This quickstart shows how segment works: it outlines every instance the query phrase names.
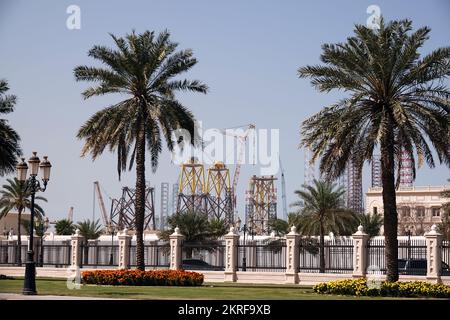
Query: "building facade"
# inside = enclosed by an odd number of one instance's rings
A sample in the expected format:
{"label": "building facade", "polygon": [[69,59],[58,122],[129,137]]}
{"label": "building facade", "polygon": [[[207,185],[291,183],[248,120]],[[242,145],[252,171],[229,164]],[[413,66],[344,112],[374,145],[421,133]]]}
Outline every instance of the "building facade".
{"label": "building facade", "polygon": [[[426,232],[428,232],[433,224],[439,224],[442,220],[442,216],[444,212],[442,206],[450,200],[441,196],[443,191],[450,189],[450,186],[419,186],[417,187],[400,187],[396,193],[396,198],[398,217],[398,235],[407,235],[409,231],[411,235],[422,235]],[[383,214],[382,188],[378,187],[371,187],[366,194],[366,207],[367,213],[373,214],[378,213]]]}
{"label": "building facade", "polygon": [[[3,236],[13,235],[17,235],[18,233],[18,213],[16,212],[10,212],[0,219],[0,234]],[[30,221],[30,213],[28,212],[23,212],[21,215],[21,220]],[[26,230],[21,224],[20,229],[21,227],[21,233],[22,235],[26,235]]]}

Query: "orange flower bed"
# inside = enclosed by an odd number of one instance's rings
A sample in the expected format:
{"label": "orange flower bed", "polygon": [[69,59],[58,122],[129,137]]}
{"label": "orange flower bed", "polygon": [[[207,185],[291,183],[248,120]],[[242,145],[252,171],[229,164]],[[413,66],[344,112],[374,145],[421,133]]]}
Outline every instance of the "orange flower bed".
{"label": "orange flower bed", "polygon": [[93,271],[86,271],[82,272],[82,282],[85,284],[110,285],[146,286],[201,286],[204,280],[204,275],[200,273],[180,270],[152,270],[148,271],[132,270],[97,270]]}

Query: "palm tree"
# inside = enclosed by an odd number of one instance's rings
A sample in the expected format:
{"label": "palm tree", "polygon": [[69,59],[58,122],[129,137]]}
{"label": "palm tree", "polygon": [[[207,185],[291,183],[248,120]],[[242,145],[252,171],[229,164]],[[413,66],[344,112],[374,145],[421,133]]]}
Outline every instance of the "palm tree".
{"label": "palm tree", "polygon": [[[227,223],[222,219],[214,219],[209,221],[207,216],[203,213],[192,211],[188,211],[176,214],[175,214],[168,218],[169,229],[159,233],[159,238],[168,242],[170,236],[178,226],[180,233],[184,235],[184,242],[194,244],[208,244],[212,251],[214,250],[214,244],[216,240],[227,233]],[[192,248],[188,247],[186,249],[186,254],[187,258],[192,258]]]}
{"label": "palm tree", "polygon": [[[22,153],[20,146],[20,138],[16,131],[9,126],[6,119],[0,119],[0,176],[3,176],[14,171],[17,159]],[[13,112],[16,101],[16,96],[12,95],[7,95],[6,93],[9,89],[7,81],[3,80],[0,80],[0,114],[7,114]]]}
{"label": "palm tree", "polygon": [[[31,191],[26,182],[19,181],[16,177],[13,179],[7,179],[7,184],[2,186],[3,190],[0,191],[0,219],[8,214],[12,210],[17,210],[18,214],[17,226],[18,234],[18,248],[17,252],[16,263],[20,266],[22,262],[21,255],[21,230],[22,212],[27,209],[31,209]],[[44,215],[44,211],[39,204],[35,203],[35,209],[36,219],[41,219]],[[39,196],[35,196],[35,201],[47,201],[46,198]]]}
{"label": "palm tree", "polygon": [[72,221],[71,221],[68,219],[60,219],[62,220],[58,220],[55,225],[56,234],[59,235],[70,235],[74,234],[75,230],[75,226]]}
{"label": "palm tree", "polygon": [[383,218],[381,214],[358,214],[360,215],[356,215],[357,221],[362,227],[363,225],[363,230],[370,236],[368,237],[373,237],[378,235],[383,224]]}
{"label": "palm tree", "polygon": [[81,155],[91,154],[94,160],[108,147],[110,151],[117,151],[117,167],[119,179],[122,171],[127,169],[131,170],[134,163],[136,164],[136,195],[135,204],[137,247],[136,252],[137,268],[141,270],[145,269],[143,239],[145,200],[145,150],[149,149],[152,171],[157,169],[158,157],[162,149],[162,139],[165,138],[168,149],[172,152],[175,142],[172,136],[176,129],[184,129],[189,132],[191,139],[183,142],[195,144],[197,140],[194,116],[174,97],[177,91],[207,92],[207,86],[196,80],[177,80],[173,78],[192,68],[197,62],[191,50],[175,51],[178,44],[169,40],[169,32],[165,31],[156,36],[154,32],[145,31],[142,35],[133,32],[124,38],[111,35],[117,48],[113,49],[102,46],[94,46],[89,52],[89,56],[103,63],[105,67],[77,66],[74,71],[76,80],[96,82],[96,85],[82,92],[85,99],[110,93],[125,94],[127,98],[94,114],[79,130],[77,138],[86,140]]}
{"label": "palm tree", "polygon": [[84,264],[88,264],[88,257],[89,251],[88,240],[91,240],[98,239],[104,231],[100,223],[99,219],[95,221],[91,221],[88,219],[86,220],[81,222],[77,222],[76,228],[79,229],[80,233],[84,238],[84,247],[83,245],[84,251],[83,253],[84,257]]}
{"label": "palm tree", "polygon": [[[351,160],[356,169],[361,169],[365,161],[370,161],[375,149],[379,146],[381,154],[381,160],[384,214],[384,230],[386,246],[387,281],[394,281],[398,280],[398,261],[397,228],[398,222],[395,190],[399,183],[399,177],[395,182],[395,174],[400,168],[401,153],[405,152],[419,167],[425,162],[431,167],[436,166],[430,145],[430,141],[437,154],[440,163],[450,164],[449,114],[450,108],[449,96],[450,92],[442,81],[450,75],[450,47],[440,48],[421,58],[419,51],[429,37],[430,29],[425,26],[412,33],[412,22],[408,20],[396,21],[385,23],[382,19],[379,29],[373,30],[362,25],[355,25],[354,36],[348,38],[345,43],[323,45],[321,59],[325,65],[305,66],[298,70],[300,78],[309,77],[313,86],[320,91],[328,92],[334,89],[346,91],[349,96],[325,108],[302,123],[302,146],[310,148],[313,153],[313,160],[320,158],[320,170],[328,179],[333,180],[341,175]],[[417,159],[413,158],[415,148]],[[415,168],[413,174],[415,179]]]}
{"label": "palm tree", "polygon": [[293,204],[295,206],[300,203],[298,214],[300,215],[300,226],[299,230],[300,234],[311,236],[319,234],[320,272],[325,272],[325,264],[324,241],[325,234],[332,232],[339,235],[350,231],[349,226],[351,228],[354,217],[353,212],[341,207],[341,199],[345,191],[342,187],[336,187],[336,184],[324,181],[313,180],[313,185],[303,185],[303,190],[296,190],[295,193],[302,200]]}

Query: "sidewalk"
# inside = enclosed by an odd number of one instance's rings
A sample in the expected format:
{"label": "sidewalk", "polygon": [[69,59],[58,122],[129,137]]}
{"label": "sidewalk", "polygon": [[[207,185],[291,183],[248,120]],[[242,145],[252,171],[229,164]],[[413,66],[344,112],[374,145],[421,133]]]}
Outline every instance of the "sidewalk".
{"label": "sidewalk", "polygon": [[[117,299],[106,298],[90,297],[83,297],[67,296],[63,296],[41,295],[25,295],[10,293],[0,293],[0,300],[119,300]],[[123,300],[130,300],[128,299],[120,299]]]}

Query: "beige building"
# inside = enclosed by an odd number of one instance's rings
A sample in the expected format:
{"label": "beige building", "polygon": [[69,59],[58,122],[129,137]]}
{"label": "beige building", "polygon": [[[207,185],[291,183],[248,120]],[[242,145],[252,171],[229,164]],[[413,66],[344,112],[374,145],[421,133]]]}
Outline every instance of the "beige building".
{"label": "beige building", "polygon": [[[450,200],[441,197],[441,193],[445,190],[450,189],[450,186],[420,186],[418,187],[402,187],[397,190],[396,195],[397,208],[399,224],[399,235],[406,235],[408,230],[411,231],[411,235],[422,235],[429,230],[433,224],[437,224],[441,222],[443,212],[442,205]],[[365,200],[366,208],[366,212],[371,214],[378,213],[383,214],[382,188],[378,187],[368,189]]]}
{"label": "beige building", "polygon": [[[0,235],[3,236],[8,235],[11,230],[13,235],[17,235],[18,219],[18,213],[16,212],[9,212],[7,215],[0,219]],[[30,212],[26,212],[21,214],[21,219],[29,221],[30,219]],[[21,233],[22,235],[26,235],[26,231],[24,227],[22,225],[21,228]]]}

